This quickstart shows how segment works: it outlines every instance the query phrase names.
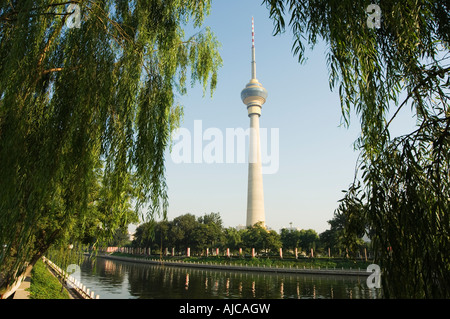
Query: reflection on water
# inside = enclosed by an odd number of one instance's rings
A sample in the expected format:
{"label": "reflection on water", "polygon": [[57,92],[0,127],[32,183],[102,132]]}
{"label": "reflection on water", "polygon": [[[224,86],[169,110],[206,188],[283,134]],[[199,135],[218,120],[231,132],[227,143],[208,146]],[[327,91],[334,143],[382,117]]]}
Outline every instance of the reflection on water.
{"label": "reflection on water", "polygon": [[381,289],[369,289],[366,284],[366,277],[344,276],[328,276],[296,274],[279,274],[259,272],[248,272],[174,267],[132,263],[98,258],[94,266],[88,259],[81,266],[81,282],[97,294],[103,299],[157,298],[184,299],[192,298],[197,299],[219,298],[242,299],[260,298],[265,299],[319,298],[334,299],[353,299],[381,298]]}

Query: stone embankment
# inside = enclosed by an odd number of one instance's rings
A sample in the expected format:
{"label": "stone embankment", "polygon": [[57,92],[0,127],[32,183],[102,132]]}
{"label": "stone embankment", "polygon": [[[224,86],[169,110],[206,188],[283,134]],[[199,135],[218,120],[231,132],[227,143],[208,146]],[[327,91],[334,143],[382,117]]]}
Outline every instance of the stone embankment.
{"label": "stone embankment", "polygon": [[357,269],[321,268],[291,267],[269,267],[261,266],[239,265],[232,262],[224,264],[217,264],[210,262],[186,262],[181,260],[177,261],[154,260],[142,258],[117,256],[106,254],[100,254],[96,257],[128,262],[151,264],[169,266],[182,267],[201,268],[223,270],[245,271],[256,272],[288,273],[323,275],[335,275],[358,276],[369,276],[371,272],[367,272],[366,269]]}

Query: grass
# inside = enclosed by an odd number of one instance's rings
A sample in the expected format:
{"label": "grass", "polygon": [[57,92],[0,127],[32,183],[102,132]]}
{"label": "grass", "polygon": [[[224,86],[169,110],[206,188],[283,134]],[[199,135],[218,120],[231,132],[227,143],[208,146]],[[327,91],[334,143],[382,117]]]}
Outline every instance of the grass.
{"label": "grass", "polygon": [[30,299],[70,299],[68,292],[64,289],[62,289],[62,286],[58,279],[52,275],[45,264],[40,260],[35,264],[32,270],[30,287],[29,289],[30,295]]}

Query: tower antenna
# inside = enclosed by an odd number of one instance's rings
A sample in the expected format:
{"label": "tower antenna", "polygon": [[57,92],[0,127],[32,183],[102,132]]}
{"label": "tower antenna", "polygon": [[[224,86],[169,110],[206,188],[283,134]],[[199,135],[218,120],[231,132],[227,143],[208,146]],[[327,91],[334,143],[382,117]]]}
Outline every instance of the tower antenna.
{"label": "tower antenna", "polygon": [[252,16],[252,60],[251,77],[252,79],[256,79],[256,68],[255,53],[255,49],[254,32],[254,19]]}

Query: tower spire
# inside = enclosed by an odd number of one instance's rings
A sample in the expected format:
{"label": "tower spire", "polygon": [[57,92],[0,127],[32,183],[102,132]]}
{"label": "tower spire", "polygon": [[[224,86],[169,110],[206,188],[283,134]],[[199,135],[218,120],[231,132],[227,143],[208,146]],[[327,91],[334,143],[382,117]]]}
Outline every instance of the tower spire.
{"label": "tower spire", "polygon": [[252,16],[252,48],[254,48],[254,19]]}
{"label": "tower spire", "polygon": [[255,52],[254,33],[254,19],[252,16],[252,58],[251,79],[256,79],[256,69]]}

